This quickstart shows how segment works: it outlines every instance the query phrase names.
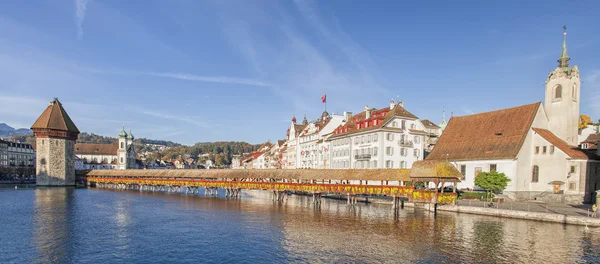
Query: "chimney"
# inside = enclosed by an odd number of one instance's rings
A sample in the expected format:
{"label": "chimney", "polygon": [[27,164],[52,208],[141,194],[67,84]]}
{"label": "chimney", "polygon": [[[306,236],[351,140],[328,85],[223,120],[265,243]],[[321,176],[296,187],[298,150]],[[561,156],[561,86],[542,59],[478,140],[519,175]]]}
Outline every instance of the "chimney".
{"label": "chimney", "polygon": [[371,111],[367,105],[365,105],[364,110],[365,108],[365,113],[366,117],[364,118],[368,119],[371,118]]}
{"label": "chimney", "polygon": [[344,112],[344,117],[346,122],[350,122],[349,121],[352,116],[352,112]]}
{"label": "chimney", "polygon": [[399,104],[402,108],[403,106],[403,101],[400,101]]}
{"label": "chimney", "polygon": [[393,110],[395,106],[396,106],[395,101],[393,98],[390,102],[390,110]]}

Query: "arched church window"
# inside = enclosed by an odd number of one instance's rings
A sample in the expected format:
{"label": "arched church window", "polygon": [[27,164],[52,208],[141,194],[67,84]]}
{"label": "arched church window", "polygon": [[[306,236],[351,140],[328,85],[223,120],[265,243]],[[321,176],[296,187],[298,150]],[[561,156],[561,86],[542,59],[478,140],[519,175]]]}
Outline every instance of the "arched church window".
{"label": "arched church window", "polygon": [[532,171],[532,177],[531,182],[536,183],[538,182],[539,178],[539,167],[536,165],[534,165]]}
{"label": "arched church window", "polygon": [[575,99],[577,98],[577,85],[575,84],[573,84],[572,93],[572,98]]}
{"label": "arched church window", "polygon": [[122,164],[123,162],[123,157],[120,158],[121,162]]}
{"label": "arched church window", "polygon": [[124,142],[121,142],[121,148],[124,148]]}
{"label": "arched church window", "polygon": [[556,87],[555,85],[554,92],[554,99],[561,99],[562,95],[562,87],[561,85],[557,85]]}

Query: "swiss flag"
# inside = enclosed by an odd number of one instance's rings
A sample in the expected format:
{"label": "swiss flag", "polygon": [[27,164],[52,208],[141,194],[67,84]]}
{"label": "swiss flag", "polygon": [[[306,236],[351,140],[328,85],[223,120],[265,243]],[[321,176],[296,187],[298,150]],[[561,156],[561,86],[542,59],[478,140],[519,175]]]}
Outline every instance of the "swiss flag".
{"label": "swiss flag", "polygon": [[321,97],[322,103],[326,103],[326,94]]}

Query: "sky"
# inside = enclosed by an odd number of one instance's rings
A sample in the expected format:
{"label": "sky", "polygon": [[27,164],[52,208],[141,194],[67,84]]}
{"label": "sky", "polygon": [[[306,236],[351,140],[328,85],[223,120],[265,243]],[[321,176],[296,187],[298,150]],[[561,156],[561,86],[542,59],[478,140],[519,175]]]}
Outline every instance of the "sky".
{"label": "sky", "polygon": [[556,65],[561,49],[564,23],[568,28],[568,51],[571,65],[578,65],[582,77],[581,110],[597,121],[600,115],[600,1],[515,1],[361,1],[189,0],[83,0],[67,1],[41,0],[37,1],[3,1],[0,5],[0,121],[17,128],[30,127],[54,97],[58,98],[81,131],[116,137],[123,125],[137,137],[167,140],[185,144],[212,141],[243,141],[257,143],[284,138],[292,117],[317,119],[325,109],[320,96],[327,94],[327,111],[331,114],[362,111],[365,106],[380,108],[388,106],[391,99],[404,102],[405,108],[420,118],[440,122],[444,110],[448,119],[452,115],[465,115],[543,101],[545,80]]}

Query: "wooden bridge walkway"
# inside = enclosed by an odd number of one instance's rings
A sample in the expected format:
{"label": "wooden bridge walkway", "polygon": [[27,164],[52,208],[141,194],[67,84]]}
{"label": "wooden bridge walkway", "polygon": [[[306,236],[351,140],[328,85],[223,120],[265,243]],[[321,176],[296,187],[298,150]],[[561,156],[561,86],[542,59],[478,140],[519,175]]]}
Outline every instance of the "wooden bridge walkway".
{"label": "wooden bridge walkway", "polygon": [[[413,202],[454,203],[458,197],[455,192],[450,193],[438,192],[438,188],[442,186],[447,182],[453,183],[455,187],[461,176],[454,166],[446,162],[419,161],[415,163],[412,169],[343,170],[326,170],[298,169],[294,170],[276,169],[178,170],[94,170],[87,173],[87,185],[103,188],[130,189],[132,190],[190,194],[200,194],[202,189],[206,195],[217,195],[219,189],[224,189],[226,197],[239,198],[241,189],[273,191],[277,200],[282,200],[286,192],[301,192],[313,194],[315,203],[319,203],[322,194],[331,194],[346,195],[350,204],[356,203],[356,195],[376,195],[393,197],[394,207],[400,206],[401,197]],[[433,190],[418,190],[414,188],[416,182],[433,182],[437,188]]]}

